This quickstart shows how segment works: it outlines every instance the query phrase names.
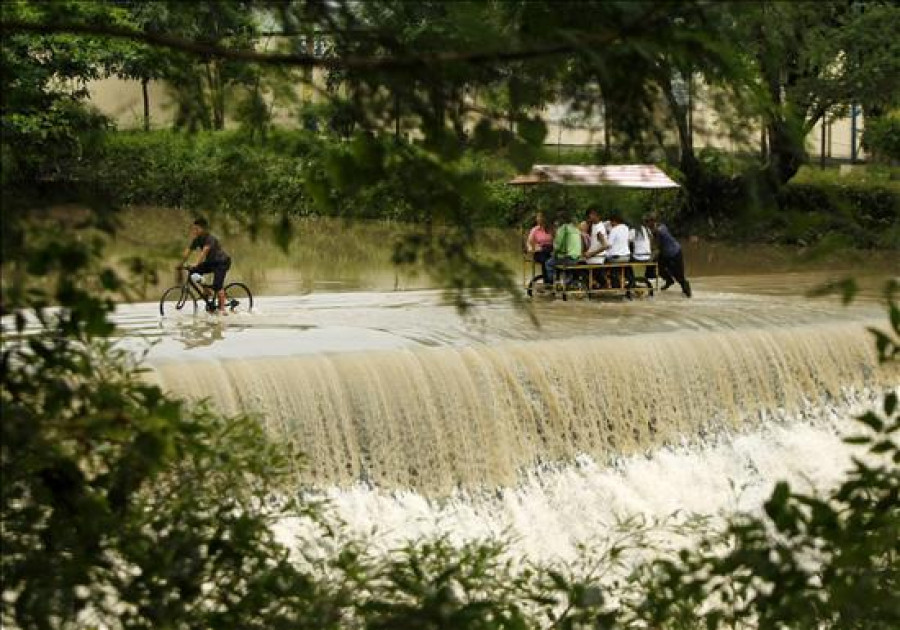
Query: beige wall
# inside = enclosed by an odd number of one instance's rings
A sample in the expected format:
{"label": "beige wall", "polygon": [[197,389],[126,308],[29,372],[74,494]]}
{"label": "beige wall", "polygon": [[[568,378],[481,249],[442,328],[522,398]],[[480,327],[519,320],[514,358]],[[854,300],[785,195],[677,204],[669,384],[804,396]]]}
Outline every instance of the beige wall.
{"label": "beige wall", "polygon": [[[89,83],[90,102],[113,120],[119,129],[139,129],[143,123],[143,102],[140,82],[112,78]],[[711,107],[706,104],[707,97],[698,89],[693,116],[695,150],[710,147],[726,151],[755,151],[759,149],[760,138],[759,125],[754,125],[736,137],[727,129]],[[598,146],[604,143],[603,122],[601,114],[586,120],[569,114],[565,105],[558,104],[549,107],[543,112],[548,123],[548,134],[545,142],[549,145],[580,146]],[[849,117],[829,121],[826,126],[826,156],[832,159],[850,159],[851,123]],[[159,82],[150,82],[149,89],[152,129],[169,128],[173,122],[174,108],[166,86]],[[276,124],[286,126],[297,126],[296,107],[276,107],[274,111]],[[821,144],[821,122],[808,135],[807,148],[812,159],[819,159]],[[298,102],[317,99],[312,89],[298,85],[296,92]],[[676,145],[677,139],[674,129],[668,129],[664,134],[666,141]],[[863,128],[862,116],[858,116],[857,145]],[[866,155],[860,150],[857,157],[864,159]]]}
{"label": "beige wall", "polygon": [[[143,104],[141,82],[111,78],[88,83],[90,102],[103,113],[111,118],[120,129],[132,129],[141,128],[143,124]],[[171,126],[174,114],[167,88],[160,82],[150,82],[148,86],[152,129],[167,128]]]}
{"label": "beige wall", "polygon": [[[852,133],[851,129],[852,123],[850,117],[828,120],[825,124],[825,140],[823,145],[821,134],[822,122],[818,122],[807,138],[806,146],[812,160],[816,160],[820,158],[823,146],[824,147],[825,158],[847,160],[851,159],[851,141]],[[865,159],[866,155],[860,144],[861,135],[864,128],[864,121],[862,115],[858,115],[856,139],[858,159]]]}
{"label": "beige wall", "polygon": [[[700,85],[696,89],[693,113],[693,134],[695,151],[708,147],[730,152],[750,152],[759,151],[761,142],[761,122],[754,122],[739,130],[729,129],[712,105],[713,96]],[[568,113],[564,106],[555,105],[544,109],[545,118],[548,122],[548,134],[546,143],[576,146],[593,145],[602,145],[604,137],[602,116],[597,116],[587,124],[581,124],[576,126],[560,124],[560,120],[567,119]],[[851,120],[848,116],[836,119],[829,119],[826,123],[825,155],[829,160],[849,160],[851,156]],[[806,146],[812,160],[819,160],[822,145],[820,121],[807,136]],[[666,120],[666,113],[662,109],[657,115],[658,120],[669,127],[663,135],[666,142],[675,145],[678,141],[676,129]],[[860,145],[860,138],[864,127],[862,115],[857,115],[857,159],[864,160],[866,156]],[[735,112],[734,119],[742,119]]]}

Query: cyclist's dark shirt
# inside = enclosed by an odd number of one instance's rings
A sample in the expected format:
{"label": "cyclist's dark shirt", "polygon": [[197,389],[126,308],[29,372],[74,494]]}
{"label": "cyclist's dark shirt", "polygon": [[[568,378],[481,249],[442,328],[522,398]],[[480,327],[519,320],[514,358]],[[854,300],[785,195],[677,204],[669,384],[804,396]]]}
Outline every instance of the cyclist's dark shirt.
{"label": "cyclist's dark shirt", "polygon": [[201,250],[208,245],[209,251],[204,261],[212,263],[223,263],[229,260],[229,256],[223,249],[217,238],[211,234],[202,234],[194,239],[191,243],[189,249],[192,250]]}

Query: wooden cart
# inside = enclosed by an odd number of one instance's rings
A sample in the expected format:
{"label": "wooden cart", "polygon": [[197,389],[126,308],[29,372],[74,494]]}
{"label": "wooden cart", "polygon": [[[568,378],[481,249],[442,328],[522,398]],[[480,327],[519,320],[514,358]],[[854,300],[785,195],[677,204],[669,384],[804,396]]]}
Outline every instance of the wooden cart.
{"label": "wooden cart", "polygon": [[[607,295],[634,296],[652,296],[659,287],[658,267],[655,262],[636,262],[593,264],[580,263],[567,265],[557,265],[558,276],[553,287],[544,285],[540,266],[530,255],[526,255],[523,265],[523,286],[530,297],[542,295],[556,297],[566,300],[571,296],[590,297]],[[530,173],[516,177],[508,184],[521,186],[557,185],[564,186],[619,187],[645,189],[664,189],[679,188],[678,184],[671,179],[660,169],[653,165],[617,165],[595,166],[569,165],[535,165]],[[626,271],[629,267],[638,276],[647,277],[648,270],[652,270],[652,287],[644,283],[628,287],[626,280]]]}

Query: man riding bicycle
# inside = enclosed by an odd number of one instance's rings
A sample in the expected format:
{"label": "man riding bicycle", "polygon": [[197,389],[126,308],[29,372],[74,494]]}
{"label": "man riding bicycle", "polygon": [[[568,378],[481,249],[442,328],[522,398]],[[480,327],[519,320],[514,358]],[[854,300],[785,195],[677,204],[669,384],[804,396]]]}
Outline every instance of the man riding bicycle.
{"label": "man riding bicycle", "polygon": [[200,250],[197,262],[194,266],[188,268],[189,273],[196,273],[200,274],[213,273],[212,289],[218,294],[218,310],[220,315],[227,315],[224,287],[224,279],[231,265],[231,258],[224,250],[216,237],[209,233],[209,224],[205,218],[196,218],[190,228],[191,242],[184,252],[181,267],[186,263],[191,251]]}

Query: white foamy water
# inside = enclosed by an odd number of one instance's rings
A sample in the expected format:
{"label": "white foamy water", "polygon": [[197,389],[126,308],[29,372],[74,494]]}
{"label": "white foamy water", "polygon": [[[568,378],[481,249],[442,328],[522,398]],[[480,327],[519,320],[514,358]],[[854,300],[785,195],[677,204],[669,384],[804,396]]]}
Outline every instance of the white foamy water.
{"label": "white foamy water", "polygon": [[[351,537],[366,541],[371,554],[387,554],[414,540],[445,537],[457,544],[478,540],[502,539],[509,542],[509,552],[513,557],[545,563],[577,561],[584,549],[601,546],[617,529],[619,522],[639,516],[646,522],[684,522],[691,514],[722,516],[737,512],[759,513],[777,481],[786,480],[798,491],[820,492],[838,484],[859,449],[843,443],[842,435],[858,433],[859,424],[848,420],[867,406],[863,401],[877,398],[867,394],[857,398],[854,404],[820,411],[815,419],[769,422],[750,432],[720,434],[716,439],[657,449],[602,465],[582,454],[570,465],[532,469],[518,485],[481,492],[459,492],[448,498],[432,499],[410,490],[387,490],[361,486],[343,489],[331,488],[314,496],[328,501],[330,521]],[[279,538],[290,548],[303,548],[308,556],[332,551],[319,543],[317,531],[308,521],[293,519],[281,522],[277,528]],[[660,545],[677,544],[682,538],[662,528]]]}

